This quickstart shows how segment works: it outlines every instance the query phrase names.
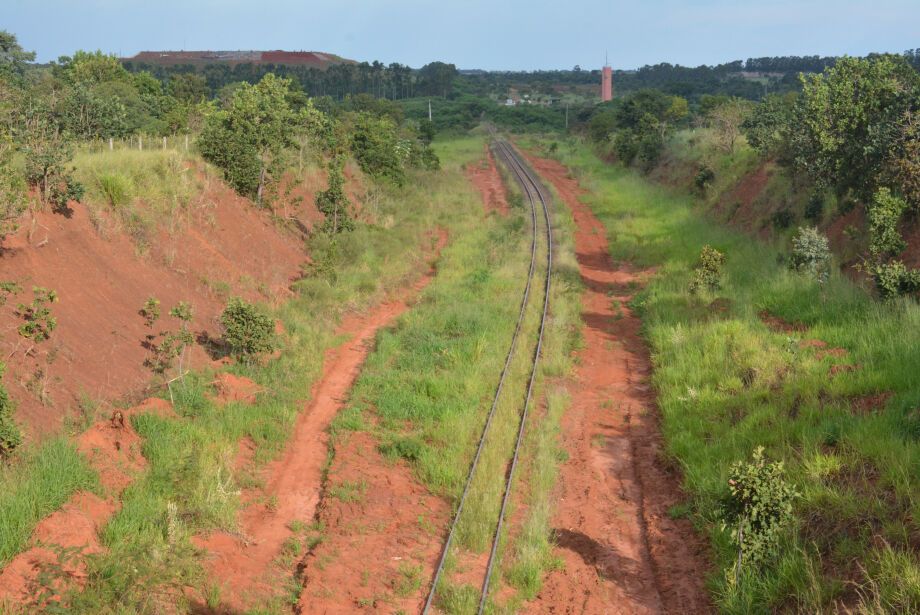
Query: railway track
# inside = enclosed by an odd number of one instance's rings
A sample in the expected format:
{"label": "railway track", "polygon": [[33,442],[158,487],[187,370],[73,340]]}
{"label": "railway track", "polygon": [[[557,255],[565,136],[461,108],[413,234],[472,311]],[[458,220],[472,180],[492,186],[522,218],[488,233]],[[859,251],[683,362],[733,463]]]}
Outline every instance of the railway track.
{"label": "railway track", "polygon": [[546,235],[546,270],[544,292],[538,332],[533,344],[529,379],[525,396],[521,405],[519,426],[513,454],[508,465],[501,507],[493,536],[488,564],[483,576],[478,612],[481,615],[485,607],[507,506],[510,498],[515,473],[533,393],[543,340],[548,309],[552,267],[552,230],[549,212],[549,197],[539,180],[512,145],[497,136],[494,128],[488,127],[494,139],[494,152],[515,178],[530,205],[532,228],[531,258],[528,276],[524,291],[518,320],[493,400],[466,483],[451,525],[423,612],[426,615],[430,612],[451,546],[469,494],[499,401],[502,396],[507,376],[518,346],[532,290],[538,259],[538,204],[541,209]]}

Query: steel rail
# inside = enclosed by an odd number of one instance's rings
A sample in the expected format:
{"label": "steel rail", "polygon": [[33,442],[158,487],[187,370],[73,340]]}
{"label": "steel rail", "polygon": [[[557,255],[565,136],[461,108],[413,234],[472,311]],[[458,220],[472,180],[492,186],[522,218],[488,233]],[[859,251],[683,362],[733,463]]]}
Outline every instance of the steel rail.
{"label": "steel rail", "polygon": [[[547,199],[539,182],[510,145],[504,142],[500,145],[505,148],[506,154],[520,170],[520,176],[526,177],[542,204],[545,221],[547,246],[546,281],[543,307],[538,338],[533,357],[533,363],[524,406],[520,422],[514,453],[507,477],[503,500],[496,530],[493,538],[493,542],[477,614],[482,615],[486,603],[490,581],[496,557],[507,505],[510,498],[514,476],[533,392],[544,335],[550,294],[552,266],[552,230]],[[533,195],[528,187],[528,195],[533,206]]]}
{"label": "steel rail", "polygon": [[[527,191],[531,201],[532,233],[531,259],[527,282],[525,288],[518,320],[502,372],[485,425],[482,432],[476,454],[473,460],[465,487],[458,504],[442,553],[422,615],[427,615],[432,605],[435,594],[451,544],[455,534],[458,522],[470,488],[498,403],[513,356],[525,316],[536,264],[537,232],[537,222],[536,203]],[[522,187],[526,187],[524,181],[519,177]],[[517,169],[512,171],[518,176]]]}

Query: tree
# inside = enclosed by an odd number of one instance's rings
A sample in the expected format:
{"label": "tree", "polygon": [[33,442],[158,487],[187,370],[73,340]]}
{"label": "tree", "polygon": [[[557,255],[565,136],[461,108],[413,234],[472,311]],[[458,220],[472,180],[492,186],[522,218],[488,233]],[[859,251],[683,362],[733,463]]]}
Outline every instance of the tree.
{"label": "tree", "polygon": [[34,61],[36,55],[34,51],[26,52],[18,43],[15,35],[5,30],[0,30],[0,80],[18,77],[24,75],[26,63]]}
{"label": "tree", "polygon": [[350,202],[344,190],[344,157],[339,156],[327,163],[328,177],[328,185],[327,189],[317,192],[315,199],[317,209],[327,217],[321,228],[325,232],[335,235],[340,232],[354,229],[354,220],[349,211]]}
{"label": "tree", "polygon": [[914,117],[920,110],[920,74],[900,56],[885,55],[864,59],[842,57],[828,73],[801,77],[803,94],[796,100],[793,145],[796,165],[805,169],[810,177],[820,186],[833,187],[841,196],[849,191],[867,203],[879,187],[888,184],[896,173],[892,166],[893,161],[905,155],[905,144],[899,137],[903,135],[899,130],[907,117]]}
{"label": "tree", "polygon": [[733,157],[737,140],[741,135],[741,128],[746,115],[746,104],[740,98],[733,98],[716,106],[710,111],[709,116],[716,139],[716,145],[721,149]]}
{"label": "tree", "polygon": [[169,94],[178,100],[186,104],[191,105],[200,103],[207,99],[210,95],[210,90],[206,84],[205,77],[194,73],[185,73],[177,75],[172,75],[167,88]]}
{"label": "tree", "polygon": [[0,244],[9,233],[15,232],[18,228],[18,219],[27,207],[27,203],[25,190],[26,186],[24,179],[12,165],[9,151],[0,153]]}
{"label": "tree", "polygon": [[295,134],[304,130],[304,118],[291,109],[286,96],[291,80],[279,78],[272,74],[268,74],[256,85],[244,84],[234,92],[229,109],[209,116],[199,140],[199,146],[204,157],[224,170],[230,182],[238,191],[255,196],[258,204],[262,205],[262,198],[271,162],[279,156],[285,148],[293,146]]}
{"label": "tree", "polygon": [[351,140],[351,149],[363,171],[377,179],[385,179],[398,186],[402,186],[406,179],[405,172],[398,157],[397,144],[398,140],[396,126],[389,118],[384,117],[378,118],[366,113],[360,113],[356,119]]}
{"label": "tree", "polygon": [[791,134],[793,129],[793,109],[796,95],[790,94],[783,98],[773,95],[766,96],[761,102],[754,106],[751,112],[745,119],[741,128],[749,144],[758,154],[763,159],[774,158],[783,164],[791,164],[791,159],[789,151]]}

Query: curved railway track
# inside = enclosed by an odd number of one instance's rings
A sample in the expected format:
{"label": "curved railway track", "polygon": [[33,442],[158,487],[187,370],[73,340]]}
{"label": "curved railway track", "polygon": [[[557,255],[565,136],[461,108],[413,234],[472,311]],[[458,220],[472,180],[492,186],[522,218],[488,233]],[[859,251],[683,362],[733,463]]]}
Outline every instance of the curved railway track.
{"label": "curved railway track", "polygon": [[[527,282],[524,290],[519,317],[493,400],[466,483],[451,525],[423,612],[427,615],[431,609],[453,539],[482,454],[493,418],[504,388],[505,381],[516,350],[527,310],[537,262],[538,228],[538,201],[542,210],[546,234],[546,272],[543,302],[538,335],[534,342],[529,380],[523,404],[515,447],[507,472],[501,508],[492,540],[492,546],[482,585],[478,613],[484,611],[506,510],[508,504],[533,392],[542,345],[548,308],[552,266],[552,230],[549,212],[549,200],[545,190],[534,173],[523,161],[515,149],[506,140],[498,139],[494,142],[495,153],[514,176],[530,204],[532,227],[531,258]],[[490,132],[495,138],[496,132],[490,126]]]}

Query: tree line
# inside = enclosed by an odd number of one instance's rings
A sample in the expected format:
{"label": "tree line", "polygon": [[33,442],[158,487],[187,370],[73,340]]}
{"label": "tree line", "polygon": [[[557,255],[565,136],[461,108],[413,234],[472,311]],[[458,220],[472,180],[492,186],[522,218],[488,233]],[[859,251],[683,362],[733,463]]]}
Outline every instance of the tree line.
{"label": "tree line", "polygon": [[[841,57],[823,72],[798,75],[799,91],[771,94],[756,102],[725,95],[703,95],[697,105],[689,105],[686,99],[658,89],[643,89],[595,107],[587,118],[578,115],[579,127],[596,143],[608,146],[622,162],[649,169],[658,162],[669,136],[679,127],[709,127],[717,147],[731,157],[742,138],[761,158],[775,161],[796,183],[810,193],[802,216],[813,223],[822,217],[826,196],[833,195],[843,213],[858,205],[865,207],[869,234],[868,254],[861,266],[875,282],[881,297],[920,293],[920,270],[907,268],[900,256],[906,245],[900,230],[902,223],[920,214],[920,75],[916,52],[902,54],[877,54],[864,58]],[[701,167],[695,182],[702,189],[713,179],[713,170]]]}

